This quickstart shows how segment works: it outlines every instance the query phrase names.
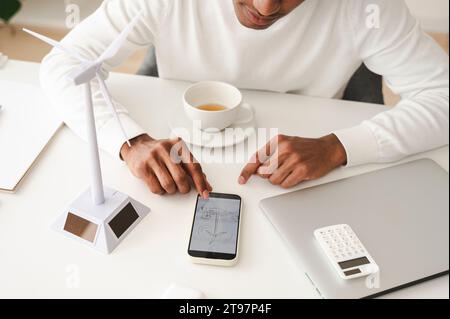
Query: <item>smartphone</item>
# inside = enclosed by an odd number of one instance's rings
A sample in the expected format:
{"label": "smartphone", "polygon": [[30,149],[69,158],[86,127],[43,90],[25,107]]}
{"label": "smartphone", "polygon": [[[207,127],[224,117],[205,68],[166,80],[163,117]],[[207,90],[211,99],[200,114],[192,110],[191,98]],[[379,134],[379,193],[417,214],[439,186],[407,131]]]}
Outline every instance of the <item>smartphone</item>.
{"label": "smartphone", "polygon": [[238,256],[240,225],[241,221],[242,201],[240,196],[229,194],[210,193],[210,197],[206,200],[199,196],[197,198],[193,222],[189,242],[188,253],[194,263],[208,264],[222,266],[232,266],[237,262]]}

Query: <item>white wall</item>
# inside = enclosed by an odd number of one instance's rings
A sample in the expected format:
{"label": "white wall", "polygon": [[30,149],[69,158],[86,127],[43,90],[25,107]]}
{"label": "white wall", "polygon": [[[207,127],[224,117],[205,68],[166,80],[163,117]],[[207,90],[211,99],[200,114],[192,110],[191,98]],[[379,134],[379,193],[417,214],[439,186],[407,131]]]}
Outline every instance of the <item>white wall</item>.
{"label": "white wall", "polygon": [[413,14],[420,19],[423,26],[427,31],[443,32],[448,33],[449,31],[449,0],[406,0],[407,3]]}
{"label": "white wall", "polygon": [[[16,18],[12,21],[19,24],[36,25],[57,28],[65,28],[65,3],[75,3],[80,5],[82,19],[87,16],[99,6],[102,0],[23,0],[23,9]],[[410,8],[412,13],[420,19],[424,28],[428,31],[449,32],[449,0],[405,0]],[[232,1],[230,0],[206,0],[209,1]]]}
{"label": "white wall", "polygon": [[66,25],[65,21],[66,17],[66,11],[65,13],[66,4],[77,4],[81,10],[80,14],[82,19],[86,18],[89,15],[102,3],[102,0],[22,0],[23,5],[22,9],[17,16],[14,17],[12,23],[24,25],[66,29]]}

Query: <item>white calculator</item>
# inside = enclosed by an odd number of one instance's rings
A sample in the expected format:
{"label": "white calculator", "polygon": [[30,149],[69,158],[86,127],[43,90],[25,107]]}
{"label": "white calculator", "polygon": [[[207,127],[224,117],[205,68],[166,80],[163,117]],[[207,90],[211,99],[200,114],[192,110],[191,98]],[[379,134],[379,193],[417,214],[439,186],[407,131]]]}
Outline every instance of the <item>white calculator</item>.
{"label": "white calculator", "polygon": [[314,234],[324,252],[342,279],[352,279],[370,275],[379,271],[379,268],[349,225],[343,224],[339,225],[331,226],[316,230]]}

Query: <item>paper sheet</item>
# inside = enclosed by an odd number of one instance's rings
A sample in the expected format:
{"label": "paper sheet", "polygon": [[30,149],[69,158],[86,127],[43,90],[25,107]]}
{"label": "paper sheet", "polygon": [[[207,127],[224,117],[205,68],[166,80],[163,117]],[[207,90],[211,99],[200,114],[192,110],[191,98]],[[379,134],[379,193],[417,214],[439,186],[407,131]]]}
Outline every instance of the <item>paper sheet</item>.
{"label": "paper sheet", "polygon": [[7,81],[0,81],[0,104],[3,108],[0,112],[0,191],[15,191],[19,183],[34,163],[39,155],[51,139],[61,126],[62,122],[56,117],[49,104],[49,103],[41,89],[37,86],[15,82]]}

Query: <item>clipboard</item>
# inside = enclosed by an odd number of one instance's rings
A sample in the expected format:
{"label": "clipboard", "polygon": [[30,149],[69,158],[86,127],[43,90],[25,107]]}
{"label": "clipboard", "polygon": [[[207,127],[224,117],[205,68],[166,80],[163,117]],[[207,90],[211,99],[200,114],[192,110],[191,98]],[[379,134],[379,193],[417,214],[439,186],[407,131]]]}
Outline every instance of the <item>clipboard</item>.
{"label": "clipboard", "polygon": [[49,102],[42,90],[37,86],[10,81],[0,81],[0,104],[2,107],[0,113],[0,191],[5,192],[15,192],[19,185],[38,158],[46,146],[62,125],[62,121],[58,119],[51,107]]}

